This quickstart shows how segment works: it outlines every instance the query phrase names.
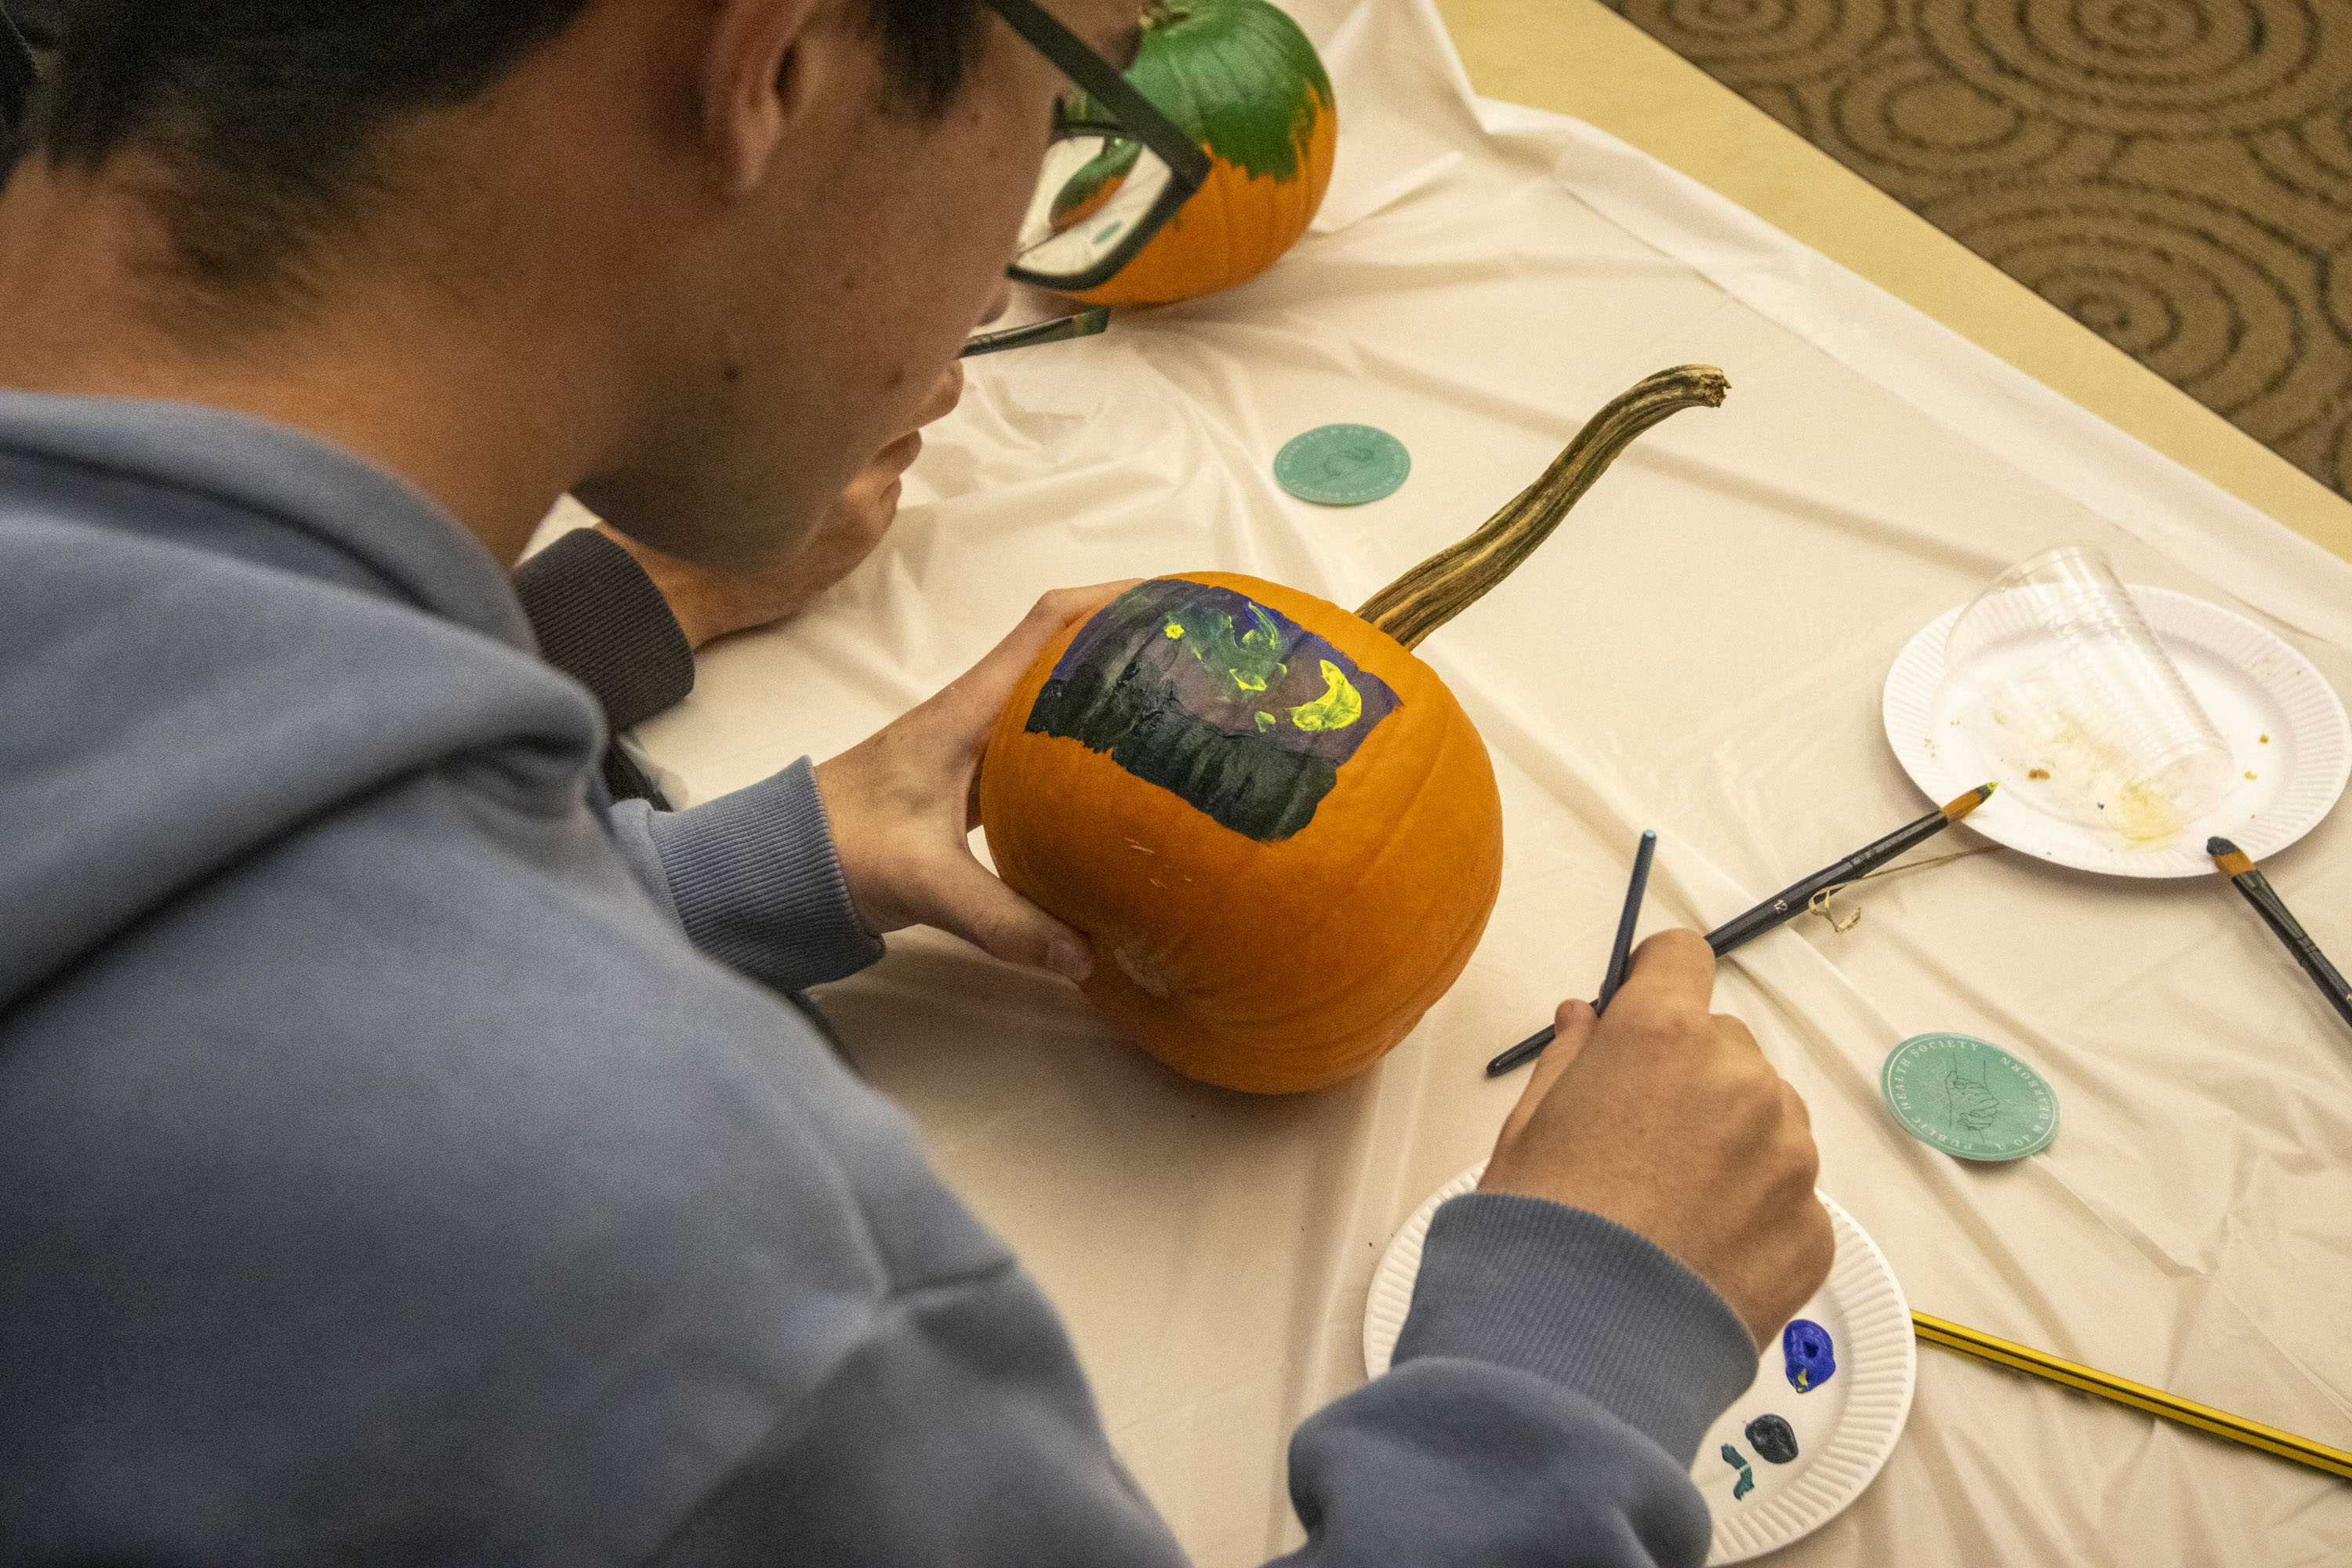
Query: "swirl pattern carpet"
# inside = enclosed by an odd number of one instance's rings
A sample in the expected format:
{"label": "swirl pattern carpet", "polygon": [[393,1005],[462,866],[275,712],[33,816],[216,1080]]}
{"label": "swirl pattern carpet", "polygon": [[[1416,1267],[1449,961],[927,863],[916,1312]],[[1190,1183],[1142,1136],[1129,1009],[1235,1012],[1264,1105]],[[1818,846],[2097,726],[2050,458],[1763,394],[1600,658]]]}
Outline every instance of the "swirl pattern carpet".
{"label": "swirl pattern carpet", "polygon": [[2340,494],[2352,498],[2352,0],[1601,0],[1639,26]]}

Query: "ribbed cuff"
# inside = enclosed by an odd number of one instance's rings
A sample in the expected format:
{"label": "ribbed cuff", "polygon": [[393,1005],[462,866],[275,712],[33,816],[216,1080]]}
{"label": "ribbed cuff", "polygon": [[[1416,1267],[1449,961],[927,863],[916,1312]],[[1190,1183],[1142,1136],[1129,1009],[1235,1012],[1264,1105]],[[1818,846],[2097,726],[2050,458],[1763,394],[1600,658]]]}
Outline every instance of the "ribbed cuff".
{"label": "ribbed cuff", "polygon": [[1444,1355],[1485,1361],[1536,1373],[1590,1398],[1650,1437],[1685,1467],[1691,1463],[1709,1425],[1746,1390],[1758,1372],[1757,1350],[1736,1314],[1698,1276],[1645,1238],[1597,1215],[1548,1200],[1512,1194],[1473,1193],[1451,1199],[1436,1211],[1427,1235],[1412,1306],[1392,1361]]}
{"label": "ribbed cuff", "polygon": [[516,568],[513,584],[546,661],[587,688],[604,709],[609,729],[616,733],[682,700],[694,686],[693,650],[662,595],[627,551],[593,528],[572,531]]}
{"label": "ribbed cuff", "polygon": [[648,828],[673,901],[689,940],[707,955],[778,989],[791,991],[843,977],[879,959],[884,944],[856,921],[808,758],[803,758],[764,782],[681,812],[651,815]]}

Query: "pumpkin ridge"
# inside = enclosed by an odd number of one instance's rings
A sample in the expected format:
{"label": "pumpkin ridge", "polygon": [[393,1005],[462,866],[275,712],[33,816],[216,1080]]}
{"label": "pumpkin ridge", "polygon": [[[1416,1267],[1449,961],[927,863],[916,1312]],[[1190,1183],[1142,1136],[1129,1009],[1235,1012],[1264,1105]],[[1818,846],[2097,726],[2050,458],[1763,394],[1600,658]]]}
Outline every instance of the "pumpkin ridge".
{"label": "pumpkin ridge", "polygon": [[[1402,847],[1411,840],[1413,819],[1439,777],[1448,771],[1449,755],[1462,745],[1456,724],[1447,724],[1429,764],[1411,800],[1391,818],[1391,831],[1377,853],[1366,863],[1342,900],[1352,895],[1391,858],[1402,852]],[[1496,816],[1500,816],[1499,789],[1496,793]],[[1469,721],[1456,710],[1456,715],[1465,726]],[[1492,776],[1490,761],[1486,771],[1491,783]],[[1484,755],[1483,742],[1479,752]]]}
{"label": "pumpkin ridge", "polygon": [[[1332,1032],[1339,1038],[1349,1038],[1381,1028],[1383,1020],[1397,1017],[1427,985],[1400,997],[1365,997],[1339,978],[1311,991],[1291,988],[1279,999],[1287,1005],[1275,1008],[1222,1015],[1219,1031],[1229,1037],[1239,1035],[1257,1036],[1307,1017],[1324,1021],[1359,1010],[1368,1015],[1362,1023],[1349,1022]],[[1410,808],[1389,820],[1390,832],[1381,852],[1368,863],[1348,891],[1354,894],[1380,868],[1405,851],[1411,840]],[[1448,724],[1431,752],[1430,764],[1414,794],[1417,805],[1463,742],[1455,724]],[[1464,935],[1474,942],[1484,928],[1483,913],[1493,904],[1492,890],[1480,908],[1462,910]],[[1325,900],[1333,913],[1326,919],[1343,931],[1356,930],[1352,917],[1338,913],[1349,900],[1343,895]],[[1412,1013],[1415,1021],[1452,979],[1448,973]],[[1391,962],[1397,956],[1383,951],[1372,956],[1379,964]],[[1312,1043],[1328,1050],[1332,1036],[1318,1035]],[[1301,939],[1322,933],[1318,931],[1293,932]],[[1461,947],[1458,937],[1448,952]]]}

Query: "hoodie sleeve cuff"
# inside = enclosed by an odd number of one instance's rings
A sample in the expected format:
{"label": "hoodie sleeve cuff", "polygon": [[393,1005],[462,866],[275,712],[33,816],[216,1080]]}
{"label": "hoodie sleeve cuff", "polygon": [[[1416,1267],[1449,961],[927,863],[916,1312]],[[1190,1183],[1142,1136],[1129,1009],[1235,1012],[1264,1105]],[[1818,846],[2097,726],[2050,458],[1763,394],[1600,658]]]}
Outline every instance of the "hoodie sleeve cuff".
{"label": "hoodie sleeve cuff", "polygon": [[694,686],[695,669],[691,647],[662,594],[626,550],[593,529],[575,529],[517,567],[513,584],[546,661],[587,688],[604,709],[609,729],[617,733],[683,700]]}
{"label": "hoodie sleeve cuff", "polygon": [[884,944],[860,923],[851,904],[810,762],[804,757],[767,781],[681,812],[650,814],[648,826],[671,901],[690,941],[706,954],[772,987],[789,992],[845,976],[879,959]]}
{"label": "hoodie sleeve cuff", "polygon": [[1736,1313],[1698,1275],[1639,1235],[1590,1212],[1522,1194],[1472,1193],[1441,1205],[1428,1230],[1412,1307],[1392,1358],[1398,1365],[1416,1357],[1452,1356],[1493,1363],[1534,1373],[1590,1398],[1647,1436],[1687,1468],[1710,1425],[1754,1381],[1758,1352]]}

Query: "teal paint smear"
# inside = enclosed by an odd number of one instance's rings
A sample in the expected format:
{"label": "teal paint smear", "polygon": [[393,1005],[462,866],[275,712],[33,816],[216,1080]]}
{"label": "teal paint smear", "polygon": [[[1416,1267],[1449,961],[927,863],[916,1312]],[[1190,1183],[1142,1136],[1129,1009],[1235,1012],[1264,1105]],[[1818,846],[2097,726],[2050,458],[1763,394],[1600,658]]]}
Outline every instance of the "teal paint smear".
{"label": "teal paint smear", "polygon": [[[1287,15],[1264,0],[1166,0],[1148,13],[1140,53],[1125,78],[1213,155],[1255,177],[1270,176],[1284,183],[1296,179],[1318,114],[1333,110],[1334,97],[1328,76],[1306,35]],[[1087,97],[1074,112],[1080,119],[1108,118],[1100,104]],[[1208,103],[1220,106],[1214,122],[1210,121]]]}
{"label": "teal paint smear", "polygon": [[1752,1469],[1735,1447],[1726,1442],[1719,1449],[1720,1456],[1726,1463],[1734,1467],[1739,1473],[1732,1493],[1735,1500],[1742,1500],[1755,1486]]}

